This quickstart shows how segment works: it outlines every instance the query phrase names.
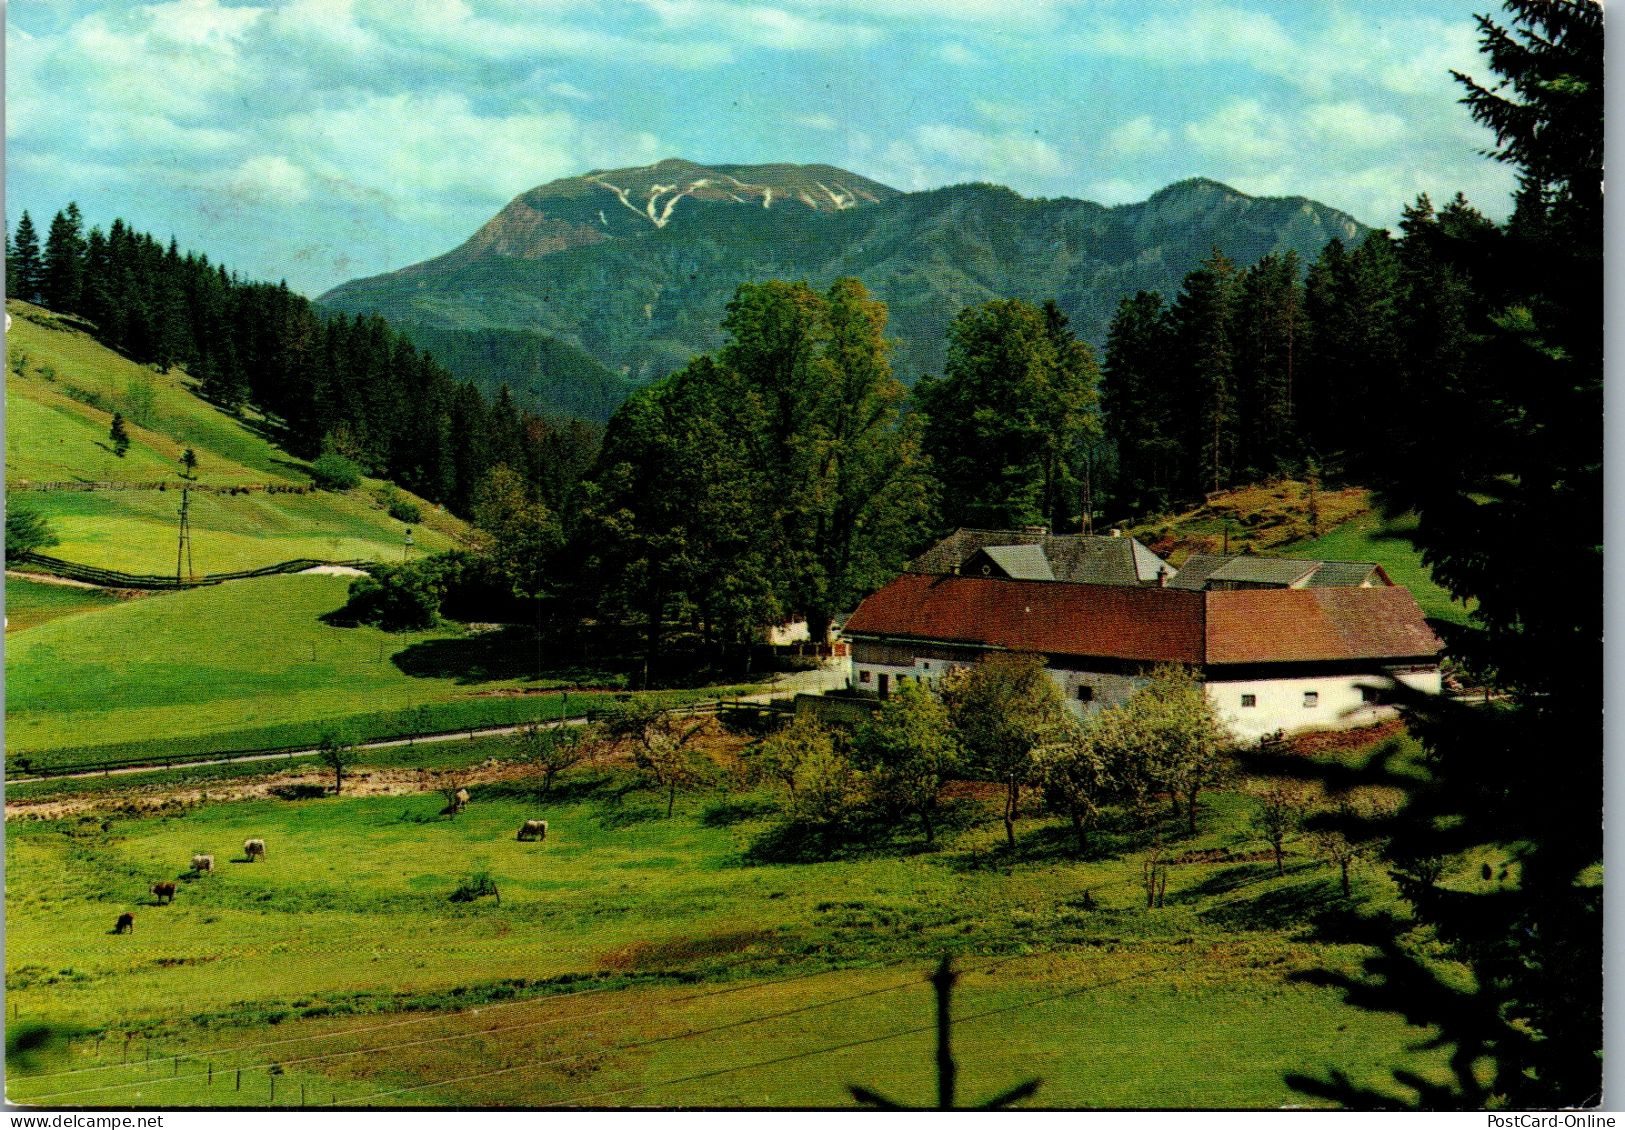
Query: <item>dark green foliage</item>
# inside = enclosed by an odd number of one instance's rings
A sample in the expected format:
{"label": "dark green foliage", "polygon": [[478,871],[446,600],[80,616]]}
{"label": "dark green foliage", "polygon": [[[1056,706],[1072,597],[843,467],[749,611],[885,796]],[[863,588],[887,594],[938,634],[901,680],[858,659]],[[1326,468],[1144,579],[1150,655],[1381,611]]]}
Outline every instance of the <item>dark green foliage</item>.
{"label": "dark green foliage", "polygon": [[[1476,603],[1472,628],[1451,633],[1451,652],[1507,694],[1504,707],[1433,701],[1413,704],[1430,771],[1423,782],[1374,764],[1367,776],[1405,790],[1404,806],[1372,830],[1388,842],[1386,859],[1414,914],[1473,975],[1474,990],[1437,979],[1406,947],[1402,923],[1383,923],[1373,932],[1382,949],[1361,978],[1339,979],[1360,1002],[1438,1026],[1457,1067],[1447,1085],[1415,1086],[1419,1105],[1554,1108],[1597,1103],[1601,1076],[1602,648],[1602,12],[1587,0],[1510,0],[1508,27],[1481,18],[1481,43],[1500,81],[1488,88],[1463,77],[1474,116],[1497,132],[1497,156],[1518,165],[1522,178],[1515,215],[1499,232],[1460,201],[1433,216],[1425,200],[1408,212],[1400,259],[1410,284],[1431,296],[1440,317],[1407,325],[1419,412],[1398,415],[1375,480],[1388,509],[1418,514],[1415,538],[1439,583]],[[1503,845],[1515,866],[1515,879],[1487,888],[1433,882],[1441,858],[1463,867],[1475,851]],[[1393,1101],[1335,1076],[1297,1084],[1351,1105]],[[1494,1065],[1487,1084],[1471,1068],[1485,1057]]]}
{"label": "dark green foliage", "polygon": [[422,510],[417,504],[404,497],[397,496],[390,499],[387,504],[387,512],[391,517],[410,525],[420,524],[422,520]]}
{"label": "dark green foliage", "polygon": [[58,313],[82,315],[101,342],[159,370],[183,365],[199,393],[230,412],[251,404],[264,412],[277,439],[299,458],[315,458],[335,434],[347,437],[339,452],[359,465],[467,516],[474,493],[496,461],[508,461],[558,511],[574,495],[595,451],[597,435],[592,426],[540,417],[516,409],[510,397],[489,409],[475,386],[457,382],[448,371],[377,318],[318,313],[308,300],[279,285],[243,281],[206,257],[167,246],[115,219],[106,234],[94,227],[85,238],[77,208],[71,205],[52,222],[53,237],[41,262],[31,219],[23,217],[7,255],[12,295],[40,300]]}
{"label": "dark green foliage", "polygon": [[361,470],[353,460],[335,451],[325,452],[312,462],[310,472],[314,484],[320,489],[332,491],[342,491],[352,489],[359,485],[361,480]]}
{"label": "dark green foliage", "polygon": [[44,305],[59,312],[78,312],[84,279],[83,256],[86,248],[81,217],[76,204],[72,202],[53,217],[45,243],[40,284],[41,300]]}
{"label": "dark green foliage", "polygon": [[32,302],[39,300],[43,271],[39,238],[31,218],[25,209],[18,221],[15,239],[8,243],[7,256],[6,293],[10,297]]}
{"label": "dark green foliage", "polygon": [[1178,403],[1167,392],[1173,362],[1168,314],[1161,295],[1143,291],[1120,302],[1109,332],[1100,392],[1108,433],[1116,442],[1118,461],[1117,499],[1135,513],[1159,513],[1183,493],[1180,478],[1181,446],[1177,438]]}
{"label": "dark green foliage", "polygon": [[918,816],[927,842],[933,841],[942,786],[961,771],[963,754],[949,724],[948,710],[930,687],[918,680],[904,684],[894,696],[882,704],[871,720],[860,726],[853,742],[853,758],[858,767],[867,773],[870,797],[891,811]]}
{"label": "dark green foliage", "polygon": [[1025,301],[1001,299],[961,312],[949,330],[949,355],[943,378],[922,380],[916,391],[925,422],[924,443],[941,486],[941,526],[997,528],[1036,525],[1063,530],[1077,511],[1079,459],[1083,442],[1099,429],[1093,412],[1097,371],[1091,350],[1072,335],[1058,307],[1051,303],[1040,309]]}
{"label": "dark green foliage", "polygon": [[436,555],[397,565],[376,565],[367,576],[356,577],[350,584],[348,603],[332,616],[335,622],[372,624],[388,631],[424,630],[437,624],[449,585],[460,578],[469,565],[466,555],[450,553]]}
{"label": "dark green foliage", "polygon": [[127,452],[131,442],[123,415],[118,412],[114,412],[111,421],[109,436],[110,443],[114,454],[120,458],[124,457]]}
{"label": "dark green foliage", "polygon": [[6,505],[5,526],[5,554],[8,559],[59,544],[59,540],[53,532],[46,518],[15,495]]}
{"label": "dark green foliage", "polygon": [[773,282],[741,288],[726,318],[731,340],[717,358],[698,357],[679,373],[631,397],[611,421],[586,505],[582,543],[599,613],[609,621],[642,623],[649,665],[657,664],[667,621],[689,621],[709,646],[748,642],[766,624],[800,611],[820,638],[835,614],[889,578],[905,559],[928,502],[911,427],[897,417],[902,388],[889,375],[883,338],[884,310],[848,279],[821,296],[804,286]]}

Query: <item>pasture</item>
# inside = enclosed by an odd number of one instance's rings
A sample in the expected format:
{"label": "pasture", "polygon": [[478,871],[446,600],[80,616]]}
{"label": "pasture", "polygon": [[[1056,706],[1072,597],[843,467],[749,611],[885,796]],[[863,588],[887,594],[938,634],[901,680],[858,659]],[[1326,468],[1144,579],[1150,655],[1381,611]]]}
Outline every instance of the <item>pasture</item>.
{"label": "pasture", "polygon": [[[175,805],[165,813],[13,821],[8,829],[7,990],[20,1019],[84,1029],[49,1074],[8,1078],[11,1101],[55,1105],[298,1105],[368,1105],[847,1106],[846,1084],[859,1082],[911,1103],[931,1096],[932,1001],[923,975],[942,952],[958,956],[955,1043],[967,1103],[1038,1074],[1041,1106],[1315,1106],[1283,1081],[1286,1074],[1343,1071],[1359,1082],[1390,1085],[1395,1067],[1438,1079],[1447,1067],[1422,1030],[1351,1006],[1301,973],[1355,969],[1363,955],[1333,873],[1298,848],[1282,878],[1258,854],[1240,794],[1216,794],[1194,839],[1169,820],[1162,829],[1175,856],[1165,907],[1148,911],[1141,885],[1141,834],[1113,826],[1079,859],[1067,828],[1037,815],[1024,819],[1014,857],[999,848],[1002,830],[979,800],[960,799],[937,850],[924,851],[907,830],[815,862],[785,862],[768,795],[744,789],[681,794],[674,818],[623,769],[578,771],[549,799],[524,780],[479,785],[463,815],[440,819],[438,794]],[[1356,872],[1356,901],[1371,907],[1394,901],[1386,879],[1372,870]],[[514,833],[527,816],[550,821],[545,843],[518,843]],[[215,874],[186,878],[187,860],[200,849],[217,855]],[[452,899],[483,873],[501,898]],[[150,885],[171,878],[181,887],[173,905],[155,906]],[[248,837],[266,839],[264,861],[239,862]],[[131,935],[110,933],[121,911],[137,915]]]}
{"label": "pasture", "polygon": [[[70,323],[28,304],[13,302],[6,307],[14,319],[8,336],[6,482],[15,489],[29,483],[84,483],[84,488],[16,491],[50,520],[60,544],[46,551],[67,560],[130,573],[174,574],[180,488],[191,481],[208,488],[244,488],[244,493],[192,492],[193,563],[197,573],[238,571],[297,558],[399,560],[407,526],[389,516],[380,496],[384,485],[371,479],[351,492],[270,493],[247,486],[302,488],[310,482],[305,465],[282,452],[272,441],[273,424],[254,416],[231,416],[196,396],[184,371],[156,372],[106,349]],[[413,525],[414,541],[424,552],[452,547],[465,528],[460,521],[423,503],[423,521]],[[131,443],[122,459],[110,448],[109,429],[113,412],[124,414]],[[88,483],[160,483],[167,489],[88,489]],[[190,447],[198,457],[195,480],[182,478],[181,454]]]}
{"label": "pasture", "polygon": [[36,581],[9,575],[5,576],[5,629],[8,634],[36,626],[61,617],[108,608],[118,603],[120,596],[106,589]]}
{"label": "pasture", "polygon": [[[54,760],[90,761],[98,748],[108,758],[137,745],[159,760],[172,753],[313,742],[323,726],[334,726],[357,737],[412,732],[411,711],[425,709],[420,730],[486,721],[513,722],[557,711],[557,697],[494,696],[489,693],[561,685],[532,677],[539,657],[519,657],[517,669],[491,670],[463,657],[482,655],[477,643],[453,628],[417,633],[388,633],[371,627],[341,628],[319,618],[344,604],[349,580],[341,576],[305,574],[259,578],[111,603],[93,613],[56,618],[11,635],[7,642],[7,754],[29,756],[39,765],[52,764],[52,751],[76,751]],[[435,660],[413,664],[426,653]]]}

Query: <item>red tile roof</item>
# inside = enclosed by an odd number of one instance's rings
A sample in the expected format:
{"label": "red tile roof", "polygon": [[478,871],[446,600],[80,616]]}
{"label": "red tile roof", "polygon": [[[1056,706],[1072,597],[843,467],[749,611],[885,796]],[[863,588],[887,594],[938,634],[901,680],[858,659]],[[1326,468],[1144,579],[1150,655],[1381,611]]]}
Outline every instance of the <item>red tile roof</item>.
{"label": "red tile roof", "polygon": [[1289,662],[1354,659],[1394,659],[1437,655],[1442,646],[1408,591],[1401,587],[1213,591],[1207,593],[1206,654],[1208,664]]}
{"label": "red tile roof", "polygon": [[844,635],[878,635],[970,643],[1021,651],[1140,660],[1197,663],[1202,659],[1203,594],[1137,587],[1075,584],[950,575],[905,574],[862,602],[843,627]]}
{"label": "red tile roof", "polygon": [[1425,657],[1436,655],[1442,648],[1408,591],[1402,588],[1283,589],[1195,592],[1155,588],[1083,585],[952,575],[906,574],[862,602],[843,628],[845,635],[897,637],[962,643],[1041,653],[1158,662],[1238,664]]}

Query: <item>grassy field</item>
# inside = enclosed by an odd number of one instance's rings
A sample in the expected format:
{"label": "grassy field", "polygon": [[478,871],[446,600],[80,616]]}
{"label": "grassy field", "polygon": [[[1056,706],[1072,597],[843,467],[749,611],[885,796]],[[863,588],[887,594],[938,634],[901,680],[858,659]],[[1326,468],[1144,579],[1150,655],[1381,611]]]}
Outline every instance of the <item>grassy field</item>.
{"label": "grassy field", "polygon": [[[182,451],[192,447],[198,458],[195,482],[204,487],[309,486],[306,465],[280,451],[260,430],[263,420],[232,417],[194,395],[182,370],[160,374],[106,349],[71,324],[35,307],[12,301],[7,308],[14,318],[8,337],[6,483],[50,520],[60,543],[47,551],[63,559],[127,572],[167,574],[175,570],[177,534]],[[192,492],[193,563],[198,573],[237,571],[296,558],[397,560],[402,553],[406,525],[389,517],[380,497],[384,485],[370,479],[354,491],[340,493]],[[413,526],[414,542],[425,551],[452,547],[465,526],[423,502],[424,521]],[[167,490],[24,489],[29,483],[166,483]],[[125,414],[132,443],[123,459],[113,453],[107,436],[114,410]]]}
{"label": "grassy field", "polygon": [[[489,692],[556,685],[527,678],[526,657],[515,657],[519,670],[493,672],[463,658],[480,655],[478,641],[450,630],[391,634],[369,627],[339,628],[319,619],[345,602],[348,578],[325,575],[295,575],[260,578],[116,603],[93,614],[59,618],[11,635],[7,642],[7,755],[12,756],[161,739],[176,748],[246,748],[310,740],[322,724],[406,733],[398,718],[408,708],[463,702],[471,719],[512,720],[544,707],[536,698],[493,697]],[[434,673],[408,674],[416,657]]]}
{"label": "grassy field", "polygon": [[[847,1083],[863,1083],[909,1103],[929,1100],[933,1012],[923,974],[942,952],[958,955],[955,1042],[964,1102],[1038,1074],[1040,1106],[1316,1106],[1282,1082],[1286,1073],[1344,1071],[1357,1082],[1391,1085],[1395,1067],[1440,1079],[1447,1066],[1422,1029],[1354,1008],[1296,974],[1354,967],[1366,952],[1346,934],[1347,911],[1328,868],[1295,853],[1284,878],[1255,861],[1244,797],[1216,794],[1194,839],[1166,824],[1171,850],[1230,857],[1172,866],[1166,907],[1147,911],[1139,881],[1144,835],[1121,828],[1102,834],[1088,858],[1072,855],[1069,829],[1029,817],[1016,856],[1006,856],[990,808],[962,800],[937,850],[921,854],[909,831],[816,864],[773,862],[769,797],[747,791],[680,795],[676,816],[617,772],[583,773],[545,802],[520,783],[483,785],[457,820],[437,819],[438,796],[207,803],[158,816],[16,821],[8,828],[7,989],[18,1019],[88,1029],[46,1075],[8,1077],[11,1101],[52,1105],[298,1105],[301,1083],[309,1104],[848,1106]],[[181,883],[174,906],[151,906],[150,883],[179,876],[196,850],[214,851],[218,872]],[[1356,900],[1371,906],[1393,901],[1384,876],[1356,872]],[[501,896],[457,903],[449,897],[477,870],[492,878]],[[516,843],[512,829],[538,814],[551,822],[545,843]],[[250,835],[268,841],[263,863],[227,862]],[[114,916],[134,910],[135,932],[112,935]]]}
{"label": "grassy field", "polygon": [[1308,490],[1303,482],[1284,480],[1216,494],[1203,506],[1181,514],[1140,524],[1127,531],[1178,567],[1193,553],[1221,554],[1228,542],[1229,552],[1343,561],[1372,561],[1381,564],[1395,583],[1409,589],[1426,615],[1449,622],[1467,623],[1467,609],[1436,584],[1418,552],[1404,534],[1416,524],[1413,516],[1387,522],[1375,509],[1368,491],[1355,487],[1317,492],[1318,528],[1327,532],[1312,538],[1308,518]]}
{"label": "grassy field", "polygon": [[5,579],[5,632],[10,633],[20,631],[66,616],[108,608],[118,604],[120,598],[109,590],[38,582],[8,575]]}
{"label": "grassy field", "polygon": [[1374,561],[1382,565],[1395,584],[1408,588],[1427,616],[1454,623],[1467,623],[1469,608],[1451,598],[1449,593],[1434,581],[1419,552],[1404,535],[1415,526],[1414,516],[1388,522],[1375,513],[1365,513],[1352,519],[1319,538],[1293,543],[1282,550],[1283,555],[1339,560]]}

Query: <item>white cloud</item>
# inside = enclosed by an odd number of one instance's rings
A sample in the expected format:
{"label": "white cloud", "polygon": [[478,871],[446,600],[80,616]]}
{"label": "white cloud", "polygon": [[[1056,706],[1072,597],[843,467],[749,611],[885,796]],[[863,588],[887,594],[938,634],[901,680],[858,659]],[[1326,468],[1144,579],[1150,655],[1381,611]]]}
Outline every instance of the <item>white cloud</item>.
{"label": "white cloud", "polygon": [[1086,199],[1106,205],[1113,205],[1143,201],[1162,185],[1116,177],[1093,181],[1087,185],[1083,194]]}
{"label": "white cloud", "polygon": [[794,123],[809,128],[821,131],[832,131],[838,128],[838,121],[828,113],[815,113],[796,116],[791,119]]}
{"label": "white cloud", "polygon": [[882,37],[879,30],[867,24],[832,21],[808,17],[771,5],[730,3],[725,0],[641,0],[666,28],[685,30],[702,29],[735,44],[784,50],[842,50],[869,45]]}
{"label": "white cloud", "polygon": [[1236,98],[1227,102],[1202,120],[1185,124],[1184,138],[1209,157],[1258,164],[1278,161],[1292,151],[1293,131],[1283,116],[1265,109],[1257,99]]}
{"label": "white cloud", "polygon": [[311,181],[308,173],[282,155],[259,155],[246,160],[224,178],[224,187],[233,195],[248,203],[272,203],[295,204],[307,201],[311,195]]}
{"label": "white cloud", "polygon": [[1006,183],[1062,177],[1072,173],[1072,166],[1056,147],[1040,138],[1019,132],[983,133],[952,124],[934,124],[916,128],[908,138],[887,143],[872,163],[878,179],[895,186],[916,189],[972,180]]}
{"label": "white cloud", "polygon": [[985,120],[999,125],[1018,126],[1026,123],[1032,119],[1031,109],[1025,105],[997,102],[982,98],[977,98],[972,100],[972,105],[978,116]]}
{"label": "white cloud", "polygon": [[1335,148],[1392,148],[1404,139],[1406,127],[1402,118],[1391,112],[1372,110],[1356,101],[1342,101],[1335,103],[1321,103],[1310,105],[1303,111],[1302,119],[1306,134],[1317,142]]}
{"label": "white cloud", "polygon": [[939,60],[954,66],[966,67],[981,65],[982,57],[959,42],[947,42],[938,47],[935,53]]}
{"label": "white cloud", "polygon": [[1101,142],[1100,151],[1102,158],[1108,161],[1122,161],[1135,160],[1162,153],[1168,149],[1173,140],[1168,130],[1160,126],[1148,115],[1140,115],[1123,122],[1108,132]]}
{"label": "white cloud", "polygon": [[548,85],[547,89],[552,94],[575,101],[588,102],[595,100],[596,96],[566,81],[557,81]]}

